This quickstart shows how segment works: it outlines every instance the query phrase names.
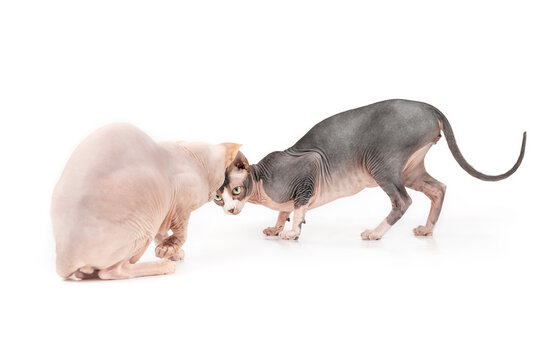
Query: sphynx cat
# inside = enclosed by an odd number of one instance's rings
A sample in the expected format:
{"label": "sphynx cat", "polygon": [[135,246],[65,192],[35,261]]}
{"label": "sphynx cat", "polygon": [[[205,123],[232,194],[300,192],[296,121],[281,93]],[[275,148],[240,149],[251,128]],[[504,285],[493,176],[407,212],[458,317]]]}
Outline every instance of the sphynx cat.
{"label": "sphynx cat", "polygon": [[[57,257],[57,272],[63,279],[74,275],[81,279],[95,277],[103,279],[118,279],[170,273],[175,270],[175,261],[183,258],[184,254],[181,247],[186,240],[188,223],[191,212],[212,199],[224,180],[224,171],[237,154],[240,145],[229,143],[214,145],[203,143],[167,142],[157,143],[140,130],[128,124],[112,124],[95,131],[78,146],[70,158],[53,193],[51,212]],[[152,262],[137,262],[154,238],[156,243],[155,255],[163,260]]]}
{"label": "sphynx cat", "polygon": [[[362,231],[361,236],[363,240],[378,240],[400,219],[412,202],[405,187],[422,192],[431,200],[431,208],[425,225],[419,226],[413,230],[416,236],[432,235],[442,207],[446,186],[429,175],[425,169],[424,158],[431,146],[437,142],[443,132],[454,158],[465,171],[476,178],[487,181],[497,181],[507,178],[517,170],[523,159],[526,141],[526,131],[523,136],[520,154],[514,166],[504,174],[492,176],[481,173],[468,164],[459,150],[450,124],[444,115],[436,108],[426,103],[404,100],[387,100],[335,115],[317,124],[294,145],[286,150],[273,152],[264,157],[258,164],[251,165],[240,151],[227,170],[224,184],[218,191],[214,200],[228,214],[239,214],[246,202],[260,204],[280,212],[275,226],[264,229],[264,235],[279,236],[283,239],[298,239],[307,211],[339,198],[353,195],[367,187],[381,187],[390,198],[392,209],[388,215],[375,229]],[[293,211],[292,229],[284,230],[284,224]]]}

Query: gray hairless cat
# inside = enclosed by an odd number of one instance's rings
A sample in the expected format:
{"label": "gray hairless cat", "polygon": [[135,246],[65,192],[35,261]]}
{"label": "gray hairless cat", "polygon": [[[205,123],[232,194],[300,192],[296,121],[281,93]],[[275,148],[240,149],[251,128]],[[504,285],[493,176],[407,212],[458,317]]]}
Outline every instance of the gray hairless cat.
{"label": "gray hairless cat", "polygon": [[[472,176],[485,181],[497,181],[507,178],[517,170],[523,159],[526,141],[526,132],[524,133],[520,154],[515,165],[504,174],[492,176],[481,173],[468,164],[458,148],[450,123],[438,109],[426,103],[404,100],[387,100],[335,115],[317,124],[294,145],[286,150],[273,152],[264,157],[258,164],[249,166],[246,158],[240,152],[226,171],[225,183],[217,192],[214,201],[228,213],[238,214],[246,202],[261,204],[280,212],[276,225],[265,229],[264,234],[271,236],[279,235],[283,239],[297,239],[307,211],[339,198],[355,194],[367,187],[380,186],[390,198],[393,208],[386,218],[373,230],[365,230],[361,235],[362,239],[369,240],[379,239],[400,219],[411,203],[406,187],[422,192],[431,200],[431,209],[425,226],[414,228],[414,234],[418,236],[432,235],[434,226],[438,219],[447,186],[428,175],[424,165],[424,158],[430,147],[438,141],[443,131],[452,154],[461,167]],[[294,212],[291,230],[283,230],[291,212]]]}

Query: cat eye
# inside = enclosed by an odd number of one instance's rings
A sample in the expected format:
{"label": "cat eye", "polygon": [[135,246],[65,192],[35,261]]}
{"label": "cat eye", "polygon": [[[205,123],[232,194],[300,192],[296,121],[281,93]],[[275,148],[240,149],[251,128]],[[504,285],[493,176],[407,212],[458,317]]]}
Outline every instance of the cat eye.
{"label": "cat eye", "polygon": [[232,191],[234,195],[239,195],[241,192],[241,187],[235,187]]}
{"label": "cat eye", "polygon": [[220,195],[215,195],[214,199],[217,201],[221,201],[222,199]]}

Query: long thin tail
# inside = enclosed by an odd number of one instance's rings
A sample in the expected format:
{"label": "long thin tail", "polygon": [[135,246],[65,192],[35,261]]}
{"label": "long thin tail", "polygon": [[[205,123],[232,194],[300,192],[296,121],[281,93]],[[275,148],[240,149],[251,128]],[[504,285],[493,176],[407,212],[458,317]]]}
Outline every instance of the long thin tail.
{"label": "long thin tail", "polygon": [[461,153],[456,142],[455,137],[450,124],[446,117],[437,109],[435,109],[438,118],[442,124],[443,131],[450,150],[454,158],[463,169],[473,177],[486,181],[497,181],[505,179],[514,173],[519,167],[522,162],[525,153],[526,137],[526,132],[524,132],[523,137],[522,144],[519,156],[514,166],[508,171],[499,175],[487,175],[480,172],[473,168],[465,159]]}

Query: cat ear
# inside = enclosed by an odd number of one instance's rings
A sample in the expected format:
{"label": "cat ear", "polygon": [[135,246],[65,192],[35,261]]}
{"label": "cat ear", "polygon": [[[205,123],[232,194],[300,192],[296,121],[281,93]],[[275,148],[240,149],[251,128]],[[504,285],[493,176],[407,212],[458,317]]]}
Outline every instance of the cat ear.
{"label": "cat ear", "polygon": [[242,145],[241,144],[229,143],[223,143],[219,145],[224,146],[225,150],[225,163],[224,167],[227,168],[232,162],[235,158],[239,151],[239,149]]}
{"label": "cat ear", "polygon": [[237,169],[242,170],[249,172],[250,169],[249,164],[247,159],[242,152],[239,151],[236,156],[232,163],[232,166],[235,166]]}

